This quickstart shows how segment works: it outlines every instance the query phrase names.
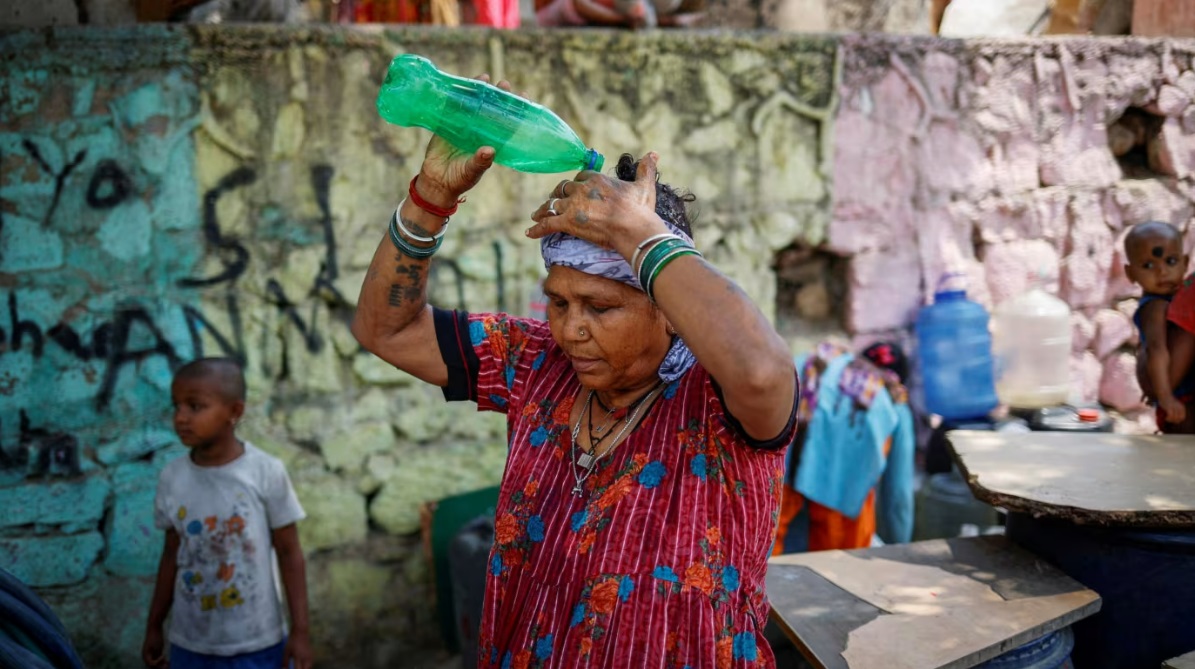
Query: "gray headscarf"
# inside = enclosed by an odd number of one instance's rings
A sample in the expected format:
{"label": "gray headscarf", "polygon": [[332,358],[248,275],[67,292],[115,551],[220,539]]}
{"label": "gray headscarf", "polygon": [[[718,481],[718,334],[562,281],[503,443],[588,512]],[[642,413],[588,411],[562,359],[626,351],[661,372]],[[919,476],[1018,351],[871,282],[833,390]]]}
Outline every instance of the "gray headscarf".
{"label": "gray headscarf", "polygon": [[[635,273],[627,261],[615,251],[603,248],[573,236],[558,232],[541,239],[541,249],[546,269],[556,264],[589,274],[621,282],[639,290],[643,290]],[[671,346],[658,370],[658,376],[666,383],[671,383],[680,377],[697,361],[681,337],[673,336]],[[692,244],[692,238],[677,227],[665,220],[670,231]]]}

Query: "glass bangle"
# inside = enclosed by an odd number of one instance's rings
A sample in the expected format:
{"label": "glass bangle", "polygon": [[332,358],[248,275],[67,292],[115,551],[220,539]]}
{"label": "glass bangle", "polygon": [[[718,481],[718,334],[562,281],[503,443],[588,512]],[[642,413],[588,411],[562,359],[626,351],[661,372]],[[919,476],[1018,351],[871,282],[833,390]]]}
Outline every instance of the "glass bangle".
{"label": "glass bangle", "polygon": [[666,265],[677,258],[687,255],[695,255],[701,258],[701,255],[695,248],[686,246],[685,248],[679,248],[674,250],[662,258],[654,267],[645,290],[649,297],[654,301],[654,283],[659,274]]}
{"label": "glass bangle", "polygon": [[398,250],[409,257],[417,259],[423,259],[431,257],[441,246],[443,239],[443,235],[436,237],[433,246],[427,247],[418,247],[413,245],[405,239],[399,231],[399,219],[396,211],[392,218],[389,227],[389,235],[392,242]]}

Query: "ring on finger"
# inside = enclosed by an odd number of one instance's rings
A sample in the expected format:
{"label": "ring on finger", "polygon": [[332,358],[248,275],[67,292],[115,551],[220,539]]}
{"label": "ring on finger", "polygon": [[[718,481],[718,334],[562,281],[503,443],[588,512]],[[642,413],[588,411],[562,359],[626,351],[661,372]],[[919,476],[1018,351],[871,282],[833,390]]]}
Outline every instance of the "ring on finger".
{"label": "ring on finger", "polygon": [[553,197],[548,200],[547,207],[547,213],[554,216],[559,215],[559,212],[555,208],[556,203],[558,202],[559,198]]}
{"label": "ring on finger", "polygon": [[570,182],[566,179],[558,183],[555,191],[559,198],[567,198],[568,196],[567,186]]}

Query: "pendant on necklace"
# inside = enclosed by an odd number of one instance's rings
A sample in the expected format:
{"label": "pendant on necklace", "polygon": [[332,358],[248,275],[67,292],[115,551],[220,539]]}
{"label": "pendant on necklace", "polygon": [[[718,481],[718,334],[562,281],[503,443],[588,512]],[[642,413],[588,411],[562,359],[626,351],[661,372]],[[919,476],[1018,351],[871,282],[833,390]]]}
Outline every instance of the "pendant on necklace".
{"label": "pendant on necklace", "polygon": [[583,497],[583,492],[580,481],[577,481],[571,491],[572,496],[577,497]]}
{"label": "pendant on necklace", "polygon": [[591,469],[596,460],[595,458],[588,453],[582,452],[577,460],[577,464],[581,467],[587,470]]}

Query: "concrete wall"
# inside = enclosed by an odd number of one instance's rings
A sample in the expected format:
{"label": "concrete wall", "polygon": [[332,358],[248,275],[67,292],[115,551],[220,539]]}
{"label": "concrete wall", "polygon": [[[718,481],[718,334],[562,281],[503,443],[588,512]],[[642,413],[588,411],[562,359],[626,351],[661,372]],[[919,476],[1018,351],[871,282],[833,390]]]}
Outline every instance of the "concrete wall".
{"label": "concrete wall", "polygon": [[[910,318],[943,267],[964,267],[982,299],[992,305],[1021,289],[1027,261],[1060,271],[1064,296],[1078,308],[1076,370],[1085,392],[1132,393],[1117,348],[1128,334],[1118,300],[1132,293],[1118,272],[1114,238],[1126,225],[1153,215],[1185,225],[1190,213],[1190,53],[1159,42],[958,43],[921,39],[665,33],[424,31],[145,27],[106,31],[62,29],[0,35],[0,325],[0,563],[37,587],[66,621],[91,667],[134,667],[161,539],[152,527],[151,500],[159,467],[182,452],[169,430],[167,389],[173,367],[198,355],[227,354],[245,359],[251,394],[242,435],[285,460],[310,516],[300,527],[309,558],[317,652],[325,667],[417,666],[416,651],[437,646],[438,630],[429,604],[431,579],[418,537],[421,503],[498,482],[504,462],[503,423],[454,404],[360,351],[347,330],[360,279],[421,155],[427,133],[385,125],[372,104],[389,58],[402,50],[425,54],[449,71],[511,78],[515,87],[557,111],[612,162],[620,152],[661,151],[663,179],[692,189],[698,196],[697,244],[771,314],[776,297],[773,258],[796,241],[849,257],[848,327],[861,339],[906,334]],[[542,270],[536,245],[521,237],[527,218],[561,176],[495,171],[462,208],[435,263],[435,300],[443,306],[526,313]],[[1106,125],[1131,103],[1168,114],[1154,152],[1168,177],[1126,180],[1106,146]]]}

